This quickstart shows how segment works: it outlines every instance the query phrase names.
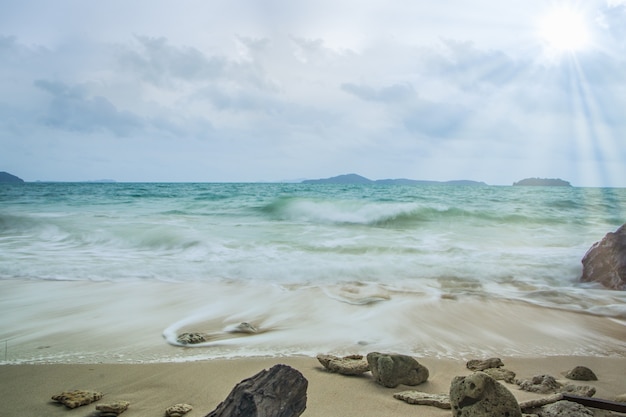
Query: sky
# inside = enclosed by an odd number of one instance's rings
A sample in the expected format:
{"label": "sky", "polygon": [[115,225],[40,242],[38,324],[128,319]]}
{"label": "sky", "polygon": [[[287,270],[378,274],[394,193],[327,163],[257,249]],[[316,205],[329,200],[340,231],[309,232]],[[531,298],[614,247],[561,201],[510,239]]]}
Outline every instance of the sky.
{"label": "sky", "polygon": [[417,0],[186,0],[170,1],[0,0],[0,169],[27,180],[80,181],[110,179],[118,181],[213,182],[282,181],[357,173],[372,179],[403,178],[440,181],[466,179],[504,186],[527,177],[562,178],[577,186],[626,186],[626,0],[442,0],[437,2]]}

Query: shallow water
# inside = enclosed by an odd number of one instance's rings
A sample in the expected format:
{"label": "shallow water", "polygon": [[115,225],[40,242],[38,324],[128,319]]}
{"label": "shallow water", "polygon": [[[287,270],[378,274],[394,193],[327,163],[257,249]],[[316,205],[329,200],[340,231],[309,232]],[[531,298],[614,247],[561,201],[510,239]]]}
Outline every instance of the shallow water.
{"label": "shallow water", "polygon": [[[172,360],[176,358],[286,354],[383,349],[410,352],[424,351],[448,357],[500,349],[514,355],[587,353],[603,354],[623,351],[626,294],[579,282],[582,256],[593,243],[626,221],[626,189],[595,189],[555,187],[347,186],[288,184],[100,184],[32,183],[0,187],[0,339],[13,346],[14,360],[27,360],[51,353],[54,347],[36,349],[42,340],[63,334],[87,356],[100,354],[93,340],[136,358],[144,351],[145,360]],[[177,346],[176,336],[188,330],[213,334],[211,341],[197,349]],[[261,331],[243,336],[227,330],[241,322],[251,322]],[[105,335],[119,339],[128,333],[127,347],[102,341]],[[70,348],[47,358],[73,357]]]}

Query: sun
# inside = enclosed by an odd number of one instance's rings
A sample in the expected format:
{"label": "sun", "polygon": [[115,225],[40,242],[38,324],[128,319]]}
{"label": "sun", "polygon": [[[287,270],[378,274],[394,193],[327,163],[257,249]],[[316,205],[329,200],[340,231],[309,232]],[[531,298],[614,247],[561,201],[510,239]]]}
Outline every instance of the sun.
{"label": "sun", "polygon": [[538,34],[539,38],[545,46],[553,52],[559,53],[570,52],[577,52],[586,49],[590,43],[590,34],[587,19],[583,12],[570,7],[561,6],[551,9],[538,20]]}

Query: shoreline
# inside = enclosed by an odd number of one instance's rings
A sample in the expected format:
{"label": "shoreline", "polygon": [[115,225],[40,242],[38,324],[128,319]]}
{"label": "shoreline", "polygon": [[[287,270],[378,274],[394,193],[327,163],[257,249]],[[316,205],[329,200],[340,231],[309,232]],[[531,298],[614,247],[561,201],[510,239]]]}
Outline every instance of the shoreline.
{"label": "shoreline", "polygon": [[[185,416],[194,417],[204,416],[213,410],[240,381],[279,363],[287,364],[301,372],[308,381],[306,417],[339,416],[378,416],[397,417],[409,415],[428,417],[449,416],[451,412],[433,407],[412,405],[393,398],[394,393],[409,390],[417,390],[429,393],[447,393],[453,377],[470,374],[463,360],[415,357],[431,371],[428,381],[415,387],[401,385],[395,388],[386,388],[376,384],[369,373],[359,376],[344,376],[326,371],[314,357],[299,356],[278,358],[250,358],[174,363],[128,364],[41,364],[0,366],[0,397],[3,403],[2,415],[8,417],[29,415],[66,416],[84,416],[96,409],[94,403],[71,410],[49,400],[51,396],[67,390],[80,389],[102,391],[105,395],[101,402],[127,399],[131,404],[124,417],[163,415],[166,408],[177,403],[189,403],[195,408]],[[539,374],[550,374],[561,382],[592,386],[597,389],[596,398],[611,399],[626,392],[626,359],[613,357],[558,356],[530,358],[502,357],[506,369],[516,372],[518,378],[527,379]],[[590,368],[598,375],[598,381],[571,381],[564,378],[563,373],[581,364]],[[517,385],[502,382],[520,402],[543,396],[519,390]]]}
{"label": "shoreline", "polygon": [[[352,304],[327,297],[320,288],[283,289],[270,286],[248,287],[230,284],[189,283],[184,285],[159,282],[141,282],[121,283],[76,281],[0,281],[0,364],[107,363],[162,363],[237,358],[314,356],[323,353],[339,356],[376,351],[437,358],[464,359],[495,356],[510,357],[576,356],[626,357],[626,323],[623,319],[544,307],[517,301],[462,296],[446,298],[424,294],[387,291],[381,301],[364,304]],[[200,345],[174,346],[177,336],[185,332],[202,332],[216,337]],[[246,321],[261,330],[253,334],[232,334],[227,329]],[[366,286],[345,285],[344,290],[363,290],[365,296],[379,295]]]}

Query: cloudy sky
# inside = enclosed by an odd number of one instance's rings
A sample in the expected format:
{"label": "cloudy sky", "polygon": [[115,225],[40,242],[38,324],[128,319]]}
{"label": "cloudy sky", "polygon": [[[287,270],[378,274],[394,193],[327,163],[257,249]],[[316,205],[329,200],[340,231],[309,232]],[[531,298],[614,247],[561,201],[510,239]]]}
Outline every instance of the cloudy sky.
{"label": "cloudy sky", "polygon": [[28,181],[43,180],[77,181],[110,178],[120,181],[268,181],[324,177],[353,172],[373,179],[404,178],[438,180],[469,179],[505,185],[526,177],[563,178],[578,186],[626,186],[626,0],[444,0],[440,1],[370,0],[196,0],[170,1],[0,0],[0,171],[8,171]]}

